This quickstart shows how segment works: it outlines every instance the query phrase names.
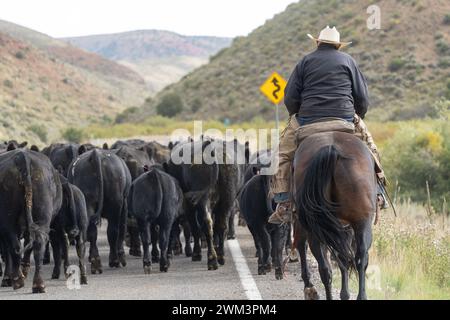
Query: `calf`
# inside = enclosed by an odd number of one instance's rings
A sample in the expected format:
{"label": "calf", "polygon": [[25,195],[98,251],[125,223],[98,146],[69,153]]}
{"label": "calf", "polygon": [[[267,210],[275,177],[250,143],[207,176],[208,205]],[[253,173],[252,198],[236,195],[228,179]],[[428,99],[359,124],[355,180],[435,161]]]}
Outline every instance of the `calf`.
{"label": "calf", "polygon": [[274,205],[269,197],[269,184],[270,176],[256,175],[248,181],[241,191],[239,198],[239,204],[240,210],[244,218],[253,237],[257,251],[258,261],[258,274],[264,274],[271,271],[271,265],[270,258],[271,254],[275,267],[275,276],[278,280],[283,278],[282,265],[282,259],[283,249],[289,230],[289,226],[285,224],[283,225],[275,225],[267,223],[268,217],[272,214]]}
{"label": "calf", "polygon": [[65,273],[69,264],[68,252],[69,241],[74,241],[76,246],[76,250],[78,258],[81,278],[80,279],[80,284],[87,284],[86,270],[84,261],[85,257],[85,246],[87,235],[88,219],[85,198],[83,194],[79,188],[69,183],[65,177],[61,176],[63,195],[63,201],[61,209],[58,214],[52,222],[51,226],[50,239],[53,251],[54,261],[54,267],[52,275],[52,279],[59,279],[60,275],[61,261],[63,257],[64,261]]}
{"label": "calf", "polygon": [[149,252],[149,245],[151,240],[150,225],[156,223],[159,227],[159,243],[161,252],[160,259],[160,272],[167,272],[170,264],[167,255],[171,230],[175,221],[182,211],[183,197],[182,191],[175,179],[158,168],[152,168],[134,181],[132,185],[129,200],[131,210],[137,221],[143,245],[143,262],[144,272],[148,274],[151,270],[151,258]]}

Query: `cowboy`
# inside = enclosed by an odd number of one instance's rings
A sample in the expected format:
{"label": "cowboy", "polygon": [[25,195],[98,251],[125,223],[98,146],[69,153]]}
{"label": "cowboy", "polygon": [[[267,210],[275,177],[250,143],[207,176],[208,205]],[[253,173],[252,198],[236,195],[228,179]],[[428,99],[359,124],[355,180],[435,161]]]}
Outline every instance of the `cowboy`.
{"label": "cowboy", "polygon": [[[354,123],[356,132],[360,134],[367,144],[373,155],[378,168],[377,176],[379,181],[385,181],[384,174],[379,163],[379,156],[377,148],[370,133],[362,120],[367,112],[369,103],[367,83],[356,62],[351,56],[339,50],[352,42],[340,42],[340,35],[336,28],[327,27],[320,32],[319,38],[315,38],[308,33],[308,37],[314,40],[317,45],[317,50],[305,56],[294,69],[285,90],[285,104],[289,113],[289,119],[286,129],[281,133],[279,148],[279,170],[272,178],[271,185],[271,191],[277,204],[276,210],[269,218],[269,222],[275,224],[287,223],[291,221],[292,205],[290,194],[291,185],[290,178],[292,174],[292,164],[297,146],[295,131],[301,126],[307,125],[324,118],[339,118]],[[387,208],[387,203],[383,193],[379,191],[378,202],[381,208]]]}

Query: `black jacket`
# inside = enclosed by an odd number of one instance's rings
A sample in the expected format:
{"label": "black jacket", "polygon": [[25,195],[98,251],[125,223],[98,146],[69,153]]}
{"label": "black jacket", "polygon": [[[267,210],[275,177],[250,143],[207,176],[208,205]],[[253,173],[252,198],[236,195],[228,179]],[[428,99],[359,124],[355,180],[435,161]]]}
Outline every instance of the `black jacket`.
{"label": "black jacket", "polygon": [[285,104],[290,115],[298,113],[300,117],[320,118],[325,117],[333,117],[350,118],[354,116],[355,112],[363,119],[367,111],[369,103],[367,83],[356,62],[351,56],[335,49],[334,45],[322,44],[315,51],[305,56],[295,68],[288,82],[285,92]]}

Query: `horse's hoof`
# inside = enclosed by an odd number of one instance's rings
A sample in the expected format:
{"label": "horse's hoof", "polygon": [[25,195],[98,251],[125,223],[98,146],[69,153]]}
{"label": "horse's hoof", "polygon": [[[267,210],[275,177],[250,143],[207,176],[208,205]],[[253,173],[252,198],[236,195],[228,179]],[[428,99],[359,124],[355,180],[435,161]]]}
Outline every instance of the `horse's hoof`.
{"label": "horse's hoof", "polygon": [[192,256],[192,261],[196,262],[197,261],[201,261],[202,259],[202,255],[200,254],[195,254],[195,252]]}
{"label": "horse's hoof", "polygon": [[11,287],[12,285],[12,280],[9,278],[4,279],[6,278],[4,278],[1,283],[1,287]]}
{"label": "horse's hoof", "polygon": [[192,248],[190,246],[186,246],[185,249],[185,256],[188,257],[192,257],[193,251],[192,253]]}
{"label": "horse's hoof", "polygon": [[278,280],[282,280],[283,278],[283,273],[281,269],[282,268],[276,268],[275,271],[275,279]]}
{"label": "horse's hoof", "polygon": [[141,257],[142,256],[142,252],[140,248],[139,249],[135,248],[130,248],[129,252],[130,256],[139,257]]}
{"label": "horse's hoof", "polygon": [[213,258],[208,258],[208,270],[216,270],[218,269],[218,265],[217,258],[215,257],[211,257]]}
{"label": "horse's hoof", "polygon": [[308,287],[304,289],[304,292],[305,300],[319,300],[319,295],[316,290],[315,287]]}
{"label": "horse's hoof", "polygon": [[20,277],[18,279],[13,281],[13,289],[16,290],[21,288],[24,287],[24,278]]}
{"label": "horse's hoof", "polygon": [[218,263],[223,266],[225,263],[225,258],[223,256],[219,256],[217,259]]}
{"label": "horse's hoof", "polygon": [[33,286],[32,291],[33,294],[40,293],[45,293],[45,286],[41,284],[42,285],[39,285]]}
{"label": "horse's hoof", "polygon": [[87,276],[85,275],[81,275],[80,280],[80,284],[82,285],[86,285],[88,284],[87,280]]}

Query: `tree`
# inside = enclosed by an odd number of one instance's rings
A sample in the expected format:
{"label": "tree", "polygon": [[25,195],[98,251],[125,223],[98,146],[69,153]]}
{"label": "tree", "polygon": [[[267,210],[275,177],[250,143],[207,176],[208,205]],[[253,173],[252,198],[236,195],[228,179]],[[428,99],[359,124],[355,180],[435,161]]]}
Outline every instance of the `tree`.
{"label": "tree", "polygon": [[65,140],[72,143],[81,143],[84,137],[83,131],[75,128],[69,128],[65,130],[62,135]]}
{"label": "tree", "polygon": [[164,96],[156,107],[157,114],[167,117],[171,118],[178,114],[182,111],[184,107],[183,102],[179,95],[175,93],[171,93]]}

